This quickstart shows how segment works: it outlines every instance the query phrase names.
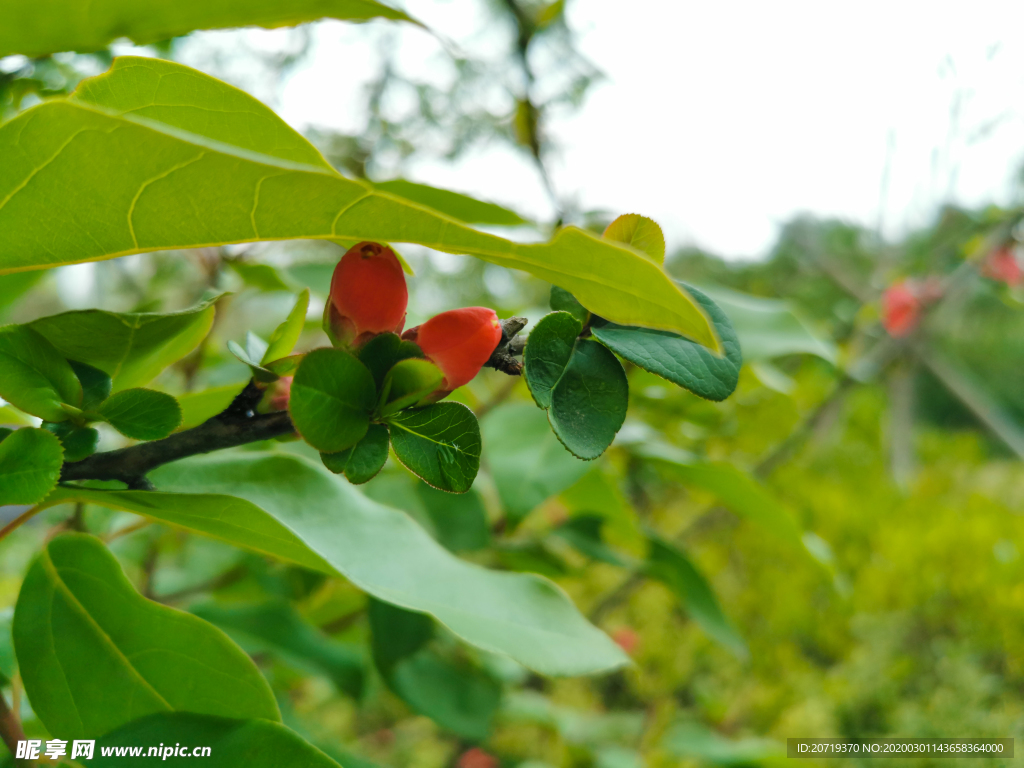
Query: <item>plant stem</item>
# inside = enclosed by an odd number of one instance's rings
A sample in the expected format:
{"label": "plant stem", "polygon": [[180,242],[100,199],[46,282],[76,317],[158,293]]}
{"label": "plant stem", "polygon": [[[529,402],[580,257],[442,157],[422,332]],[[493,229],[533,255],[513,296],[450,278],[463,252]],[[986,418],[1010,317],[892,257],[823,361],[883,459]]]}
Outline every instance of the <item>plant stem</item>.
{"label": "plant stem", "polygon": [[[18,742],[26,739],[23,729],[16,715],[8,705],[5,698],[0,693],[0,737],[9,750],[12,756],[16,755]],[[19,762],[26,765],[32,764],[28,760]]]}

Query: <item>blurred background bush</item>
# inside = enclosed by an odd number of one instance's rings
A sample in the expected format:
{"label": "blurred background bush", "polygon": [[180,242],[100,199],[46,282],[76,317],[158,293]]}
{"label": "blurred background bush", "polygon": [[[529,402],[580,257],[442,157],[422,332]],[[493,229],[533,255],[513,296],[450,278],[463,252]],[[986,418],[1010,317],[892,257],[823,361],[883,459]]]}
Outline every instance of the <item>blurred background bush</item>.
{"label": "blurred background bush", "polygon": [[[705,228],[697,248],[684,209],[695,193],[686,169],[665,161],[660,188],[621,196],[586,190],[570,164],[579,108],[603,88],[599,57],[585,56],[572,3],[523,0],[424,4],[411,10],[436,21],[435,34],[374,23],[356,26],[322,23],[293,30],[199,33],[140,51],[180,60],[243,87],[292,117],[340,171],[377,180],[403,176],[499,200],[530,219],[517,236],[535,238],[566,222],[601,231],[625,200],[657,200],[670,242],[667,270],[718,299],[738,329],[746,360],[737,394],[723,403],[708,402],[632,367],[630,413],[617,447],[587,466],[538,441],[523,454],[509,434],[539,417],[524,384],[488,370],[457,396],[484,416],[485,470],[465,504],[483,509],[493,530],[445,529],[455,501],[432,493],[392,462],[365,492],[408,511],[455,550],[490,567],[539,571],[552,578],[632,655],[636,666],[598,678],[543,680],[498,658],[476,658],[503,689],[501,710],[483,734],[417,713],[375,680],[359,702],[339,682],[340,657],[367,653],[366,598],[349,585],[101,508],[53,509],[0,544],[0,604],[11,607],[29,556],[72,513],[108,541],[139,588],[155,599],[217,617],[254,654],[279,695],[286,722],[349,766],[437,767],[739,765],[781,761],[787,736],[1024,736],[1024,571],[1019,550],[1024,540],[1024,389],[1024,295],[1016,241],[1021,213],[1006,152],[1006,179],[990,173],[957,203],[953,181],[911,216],[906,198],[875,204],[878,222],[797,203],[768,239],[760,223],[742,223],[749,193],[714,197],[719,230],[735,222],[742,238]],[[157,381],[182,399],[187,422],[198,423],[241,387],[249,373],[225,348],[251,329],[265,337],[288,311],[294,290],[309,286],[314,298],[301,348],[324,344],[318,321],[338,249],[323,242],[288,242],[147,255],[0,278],[0,320],[11,323],[83,306],[139,312],[181,309],[222,290],[215,329],[200,349]],[[443,308],[481,304],[536,319],[547,309],[548,285],[478,261],[409,246],[400,249],[417,273],[411,280],[410,327]],[[708,580],[741,644],[719,643],[685,593],[615,565],[637,555],[643,529],[681,546]],[[119,43],[108,53],[0,60],[0,117],[5,118],[108,67],[112,53],[141,50]],[[619,104],[628,117],[618,144],[606,146],[603,164],[642,178],[632,150],[665,134],[650,125],[673,114],[675,139],[685,145],[690,124],[716,122],[716,114],[660,111],[641,102]],[[317,640],[303,651],[268,641],[257,625],[222,618],[235,607],[270,598],[289,601]],[[897,285],[913,296],[910,333],[895,333],[884,297]],[[795,544],[757,524],[764,505],[776,505],[805,533]],[[943,174],[960,163],[950,149],[965,131],[967,87],[954,108]],[[730,468],[718,484],[686,473],[692,459]],[[567,535],[572,520],[603,520],[604,540]],[[994,113],[1014,122],[1020,91],[1007,88]],[[682,73],[650,69],[667,101]],[[787,120],[785,103],[749,116],[753,124]],[[738,163],[718,169],[735,190],[751,173]],[[713,243],[744,243],[757,258],[714,253]],[[513,531],[501,517],[519,502],[530,515]],[[751,69],[759,63],[722,34],[717,40]],[[643,60],[647,43],[624,35],[618,44]],[[882,188],[895,160],[881,155]]]}

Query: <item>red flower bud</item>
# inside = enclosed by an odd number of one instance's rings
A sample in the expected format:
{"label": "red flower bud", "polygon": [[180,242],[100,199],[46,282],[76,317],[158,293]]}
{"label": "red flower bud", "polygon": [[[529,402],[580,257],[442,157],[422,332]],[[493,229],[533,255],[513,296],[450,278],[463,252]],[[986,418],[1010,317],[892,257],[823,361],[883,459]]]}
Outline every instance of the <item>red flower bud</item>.
{"label": "red flower bud", "polygon": [[446,393],[466,384],[473,379],[494,351],[502,337],[502,329],[494,310],[482,307],[472,307],[446,311],[405,332],[403,338],[415,342],[427,357],[439,367],[445,377],[441,388]]}
{"label": "red flower bud", "polygon": [[908,281],[894,284],[887,288],[882,297],[882,323],[888,333],[894,337],[903,337],[908,335],[916,328],[920,318],[921,306],[920,300]]}
{"label": "red flower bud", "polygon": [[627,654],[632,655],[639,643],[639,636],[631,627],[620,627],[611,633],[611,637],[615,643],[619,645]]}
{"label": "red flower bud", "polygon": [[500,764],[497,758],[478,747],[472,747],[463,753],[458,759],[456,764],[458,768],[499,768]]}
{"label": "red flower bud", "polygon": [[1019,285],[1024,279],[1024,273],[1011,246],[1004,246],[988,256],[982,265],[982,273],[991,279],[1003,282],[1012,287]]}
{"label": "red flower bud", "polygon": [[374,335],[385,332],[400,333],[404,324],[408,299],[408,291],[401,265],[392,250],[386,246],[370,242],[361,242],[348,250],[338,263],[332,277],[329,302],[325,310],[325,327],[334,342],[340,345],[361,344]]}

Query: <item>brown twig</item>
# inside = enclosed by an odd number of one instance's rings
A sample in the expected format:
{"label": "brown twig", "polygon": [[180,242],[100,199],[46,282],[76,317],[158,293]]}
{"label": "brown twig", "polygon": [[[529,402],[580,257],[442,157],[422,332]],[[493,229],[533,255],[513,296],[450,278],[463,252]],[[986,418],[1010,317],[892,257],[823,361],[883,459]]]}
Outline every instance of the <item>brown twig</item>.
{"label": "brown twig", "polygon": [[[0,737],[9,750],[12,756],[17,754],[18,742],[26,739],[22,726],[17,716],[8,705],[5,698],[0,693]],[[31,761],[19,761],[25,765],[31,765]]]}

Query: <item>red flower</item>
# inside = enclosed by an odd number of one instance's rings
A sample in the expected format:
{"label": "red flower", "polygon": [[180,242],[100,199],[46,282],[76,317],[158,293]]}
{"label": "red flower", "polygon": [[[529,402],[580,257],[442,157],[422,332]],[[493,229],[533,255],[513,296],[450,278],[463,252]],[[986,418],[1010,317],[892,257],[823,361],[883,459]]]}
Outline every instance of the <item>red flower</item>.
{"label": "red flower", "polygon": [[474,378],[494,351],[502,337],[502,329],[494,310],[482,307],[472,307],[446,311],[433,317],[426,322],[405,332],[403,338],[415,342],[429,359],[440,368],[445,378],[439,391],[449,392],[467,383]]}
{"label": "red flower", "polygon": [[909,281],[902,281],[887,288],[882,297],[882,323],[887,332],[892,336],[897,338],[909,335],[918,325],[921,312],[921,302]]}
{"label": "red flower", "polygon": [[1012,247],[1007,245],[989,255],[982,264],[982,273],[987,277],[1004,283],[1012,287],[1019,285],[1024,279],[1024,273],[1017,259]]}
{"label": "red flower", "polygon": [[362,242],[349,249],[336,266],[332,277],[329,302],[325,310],[325,328],[336,345],[360,345],[374,335],[385,332],[400,333],[404,324],[408,299],[408,291],[401,265],[391,249],[378,243]]}

